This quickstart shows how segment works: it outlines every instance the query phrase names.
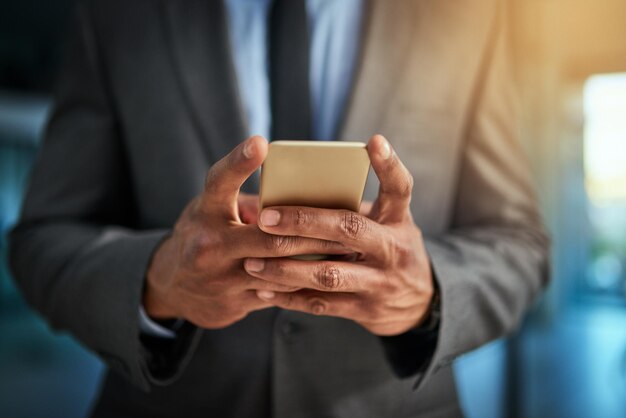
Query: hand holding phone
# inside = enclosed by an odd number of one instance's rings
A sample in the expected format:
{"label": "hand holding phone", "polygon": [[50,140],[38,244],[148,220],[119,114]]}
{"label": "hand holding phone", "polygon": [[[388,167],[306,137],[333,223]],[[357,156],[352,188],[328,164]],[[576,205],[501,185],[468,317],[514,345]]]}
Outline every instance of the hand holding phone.
{"label": "hand holding phone", "polygon": [[421,231],[413,220],[410,209],[413,181],[410,173],[384,138],[376,134],[369,142],[366,148],[373,168],[380,182],[379,194],[370,211],[365,215],[352,210],[320,208],[307,206],[275,206],[264,208],[259,215],[259,229],[284,241],[306,237],[323,240],[330,245],[338,243],[358,257],[348,259],[300,260],[287,257],[250,257],[243,262],[248,275],[279,285],[293,286],[299,290],[285,291],[258,290],[257,297],[279,308],[319,315],[336,316],[354,321],[375,335],[398,335],[424,323],[437,325],[437,300],[433,276]]}

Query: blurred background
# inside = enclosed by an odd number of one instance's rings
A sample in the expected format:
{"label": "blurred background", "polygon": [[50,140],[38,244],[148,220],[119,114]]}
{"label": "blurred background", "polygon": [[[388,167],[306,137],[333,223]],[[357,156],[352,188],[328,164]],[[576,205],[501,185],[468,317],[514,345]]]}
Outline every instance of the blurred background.
{"label": "blurred background", "polygon": [[[510,0],[508,7],[515,65],[515,78],[519,86],[523,115],[522,140],[531,161],[545,219],[553,238],[553,280],[547,293],[537,302],[515,335],[491,344],[458,360],[455,364],[462,401],[469,418],[524,417],[626,417],[626,0]],[[36,154],[51,102],[51,88],[72,0],[0,0],[0,417],[84,417],[92,398],[102,369],[100,361],[66,335],[53,335],[43,320],[30,310],[15,288],[6,265],[7,244],[6,233],[16,220],[31,165]]]}

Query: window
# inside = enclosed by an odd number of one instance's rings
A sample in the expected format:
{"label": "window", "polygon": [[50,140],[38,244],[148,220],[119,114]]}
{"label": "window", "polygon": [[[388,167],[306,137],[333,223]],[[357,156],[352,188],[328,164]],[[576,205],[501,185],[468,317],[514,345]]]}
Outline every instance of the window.
{"label": "window", "polygon": [[626,73],[593,76],[586,82],[584,94],[585,130],[584,155],[585,185],[588,198],[588,209],[590,225],[590,242],[588,270],[584,287],[586,293],[623,298],[626,294]]}

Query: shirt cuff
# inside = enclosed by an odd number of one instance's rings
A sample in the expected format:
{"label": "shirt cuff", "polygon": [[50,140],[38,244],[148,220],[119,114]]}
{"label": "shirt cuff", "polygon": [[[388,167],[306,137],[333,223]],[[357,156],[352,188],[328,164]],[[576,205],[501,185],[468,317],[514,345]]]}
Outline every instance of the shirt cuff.
{"label": "shirt cuff", "polygon": [[431,362],[435,352],[439,336],[441,309],[441,304],[439,288],[436,280],[434,278],[434,292],[430,306],[428,316],[423,324],[400,335],[385,337],[380,337],[387,358],[396,376],[403,378],[417,375],[423,373]]}
{"label": "shirt cuff", "polygon": [[424,372],[432,360],[436,347],[439,334],[439,327],[435,329],[427,330],[417,328],[400,335],[392,336],[379,337],[382,343],[385,355],[395,375],[400,378],[406,378],[419,375]]}
{"label": "shirt cuff", "polygon": [[142,334],[154,337],[158,337],[162,338],[171,339],[176,338],[177,334],[175,333],[183,322],[183,320],[175,320],[171,327],[166,327],[157,323],[154,320],[150,319],[142,305],[139,305],[139,327]]}

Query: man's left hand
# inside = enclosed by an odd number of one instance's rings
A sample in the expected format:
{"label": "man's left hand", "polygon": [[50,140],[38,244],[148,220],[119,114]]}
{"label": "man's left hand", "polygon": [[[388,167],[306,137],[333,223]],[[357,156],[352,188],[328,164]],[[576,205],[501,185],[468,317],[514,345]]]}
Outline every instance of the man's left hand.
{"label": "man's left hand", "polygon": [[432,272],[420,230],[413,221],[409,206],[414,180],[384,137],[377,135],[370,140],[367,147],[372,166],[380,182],[379,195],[368,214],[362,214],[346,210],[337,210],[306,207],[275,207],[264,209],[259,216],[259,227],[265,232],[276,235],[308,237],[339,242],[356,253],[352,260],[334,260],[308,261],[285,258],[245,259],[244,266],[248,274],[261,279],[302,289],[294,292],[257,291],[258,297],[278,307],[319,315],[327,315],[351,319],[378,336],[398,335],[418,326],[427,316],[434,289]]}

